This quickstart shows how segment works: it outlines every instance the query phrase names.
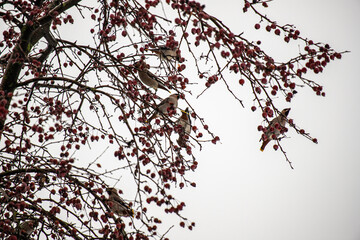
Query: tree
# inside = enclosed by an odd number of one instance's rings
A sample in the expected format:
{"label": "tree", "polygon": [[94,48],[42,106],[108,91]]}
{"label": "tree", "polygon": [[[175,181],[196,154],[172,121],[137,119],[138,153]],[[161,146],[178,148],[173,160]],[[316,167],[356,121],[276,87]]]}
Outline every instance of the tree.
{"label": "tree", "polygon": [[[30,235],[53,239],[96,239],[100,238],[125,239],[162,239],[167,231],[159,232],[163,222],[153,212],[154,205],[178,216],[181,227],[192,228],[196,225],[180,213],[185,204],[171,194],[174,187],[197,186],[185,174],[196,169],[198,163],[191,150],[209,142],[216,144],[220,138],[211,132],[203,117],[198,115],[188,98],[201,88],[198,98],[209,88],[217,87],[220,80],[241,107],[243,103],[235,89],[248,86],[254,97],[253,111],[261,114],[264,121],[258,128],[263,134],[270,130],[265,127],[272,118],[280,115],[279,101],[290,102],[301,86],[310,87],[317,95],[324,96],[323,87],[306,76],[308,72],[321,73],[327,64],[342,55],[326,44],[315,42],[302,36],[293,25],[279,25],[261,13],[261,7],[268,7],[267,1],[244,2],[243,12],[253,11],[261,20],[254,25],[255,29],[263,27],[271,34],[283,36],[284,44],[295,40],[303,48],[298,55],[286,61],[278,61],[262,50],[260,41],[251,41],[242,34],[234,33],[217,18],[206,13],[204,6],[194,1],[146,1],[142,3],[135,1],[82,1],[78,0],[28,1],[5,1],[0,4],[1,26],[6,26],[0,43],[1,53],[0,117],[1,159],[2,171],[0,175],[1,208],[0,237],[7,239],[26,239]],[[134,218],[121,216],[114,208],[113,198],[107,196],[106,189],[119,182],[116,188],[123,192],[124,200],[134,211]],[[178,121],[177,108],[188,109],[192,124],[190,135],[183,130],[184,122]],[[140,73],[157,79],[164,89],[155,90],[146,84]],[[105,152],[112,152],[113,169],[102,169],[99,159],[108,158]],[[318,142],[291,120],[285,119],[293,129],[313,142]],[[177,96],[179,104],[158,104],[169,95],[165,88]],[[274,149],[280,149],[292,168],[278,136],[274,141]],[[103,148],[90,161],[86,154],[99,146]],[[164,44],[170,52],[154,55]],[[198,79],[188,75],[190,68],[198,73]],[[150,121],[153,113],[159,115]]]}

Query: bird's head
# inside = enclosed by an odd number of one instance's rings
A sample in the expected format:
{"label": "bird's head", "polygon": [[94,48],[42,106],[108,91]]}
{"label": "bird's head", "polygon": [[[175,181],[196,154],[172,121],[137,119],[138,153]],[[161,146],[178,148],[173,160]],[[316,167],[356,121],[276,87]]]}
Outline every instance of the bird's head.
{"label": "bird's head", "polygon": [[149,68],[145,61],[141,60],[137,61],[133,64],[134,67],[141,70],[143,69],[147,69]]}
{"label": "bird's head", "polygon": [[136,68],[139,68],[141,64],[141,61],[137,61],[132,65]]}
{"label": "bird's head", "polygon": [[292,108],[286,108],[284,109],[283,109],[281,113],[286,117],[287,117],[291,109]]}
{"label": "bird's head", "polygon": [[115,194],[117,194],[117,190],[114,188],[106,188],[106,192],[110,195]]}
{"label": "bird's head", "polygon": [[173,94],[169,96],[177,99],[181,98],[180,97],[180,94]]}

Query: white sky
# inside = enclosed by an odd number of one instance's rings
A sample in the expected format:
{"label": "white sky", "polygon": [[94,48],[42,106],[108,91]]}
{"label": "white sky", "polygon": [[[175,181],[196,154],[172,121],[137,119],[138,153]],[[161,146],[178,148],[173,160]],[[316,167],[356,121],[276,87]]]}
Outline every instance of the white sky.
{"label": "white sky", "polygon": [[[219,96],[216,91],[206,93],[198,100],[201,112],[214,132],[220,136],[222,144],[214,146],[210,145],[197,155],[199,166],[192,178],[198,183],[196,189],[181,190],[181,198],[188,204],[183,213],[197,223],[193,231],[174,228],[167,236],[174,240],[187,239],[204,239],[211,240],[226,239],[259,240],[301,240],[305,239],[318,240],[360,240],[360,178],[359,123],[360,81],[356,70],[359,65],[360,4],[358,0],[337,1],[333,0],[278,0],[271,2],[267,13],[270,18],[284,24],[289,23],[295,24],[303,35],[317,41],[327,42],[337,50],[351,50],[342,59],[333,62],[325,68],[324,73],[313,77],[325,86],[326,98],[317,97],[311,90],[302,91],[295,98],[291,105],[290,118],[294,118],[296,123],[304,128],[320,141],[317,145],[290,130],[288,134],[289,138],[283,140],[283,145],[296,170],[291,170],[281,153],[272,150],[272,144],[263,152],[259,151],[259,134],[255,127],[261,123],[260,115],[250,112],[251,103],[250,99],[245,99],[246,109],[241,108],[230,96]],[[255,31],[253,27],[257,19],[251,20],[250,13],[242,14],[242,1],[236,0],[207,1],[205,10],[217,16],[234,30],[240,32],[245,31],[246,36],[253,36],[254,40],[261,39],[263,48],[267,48],[276,56],[282,56],[289,51],[272,44],[273,34],[268,34],[264,31]],[[217,97],[224,99],[220,105]],[[293,50],[298,51],[296,45]]]}

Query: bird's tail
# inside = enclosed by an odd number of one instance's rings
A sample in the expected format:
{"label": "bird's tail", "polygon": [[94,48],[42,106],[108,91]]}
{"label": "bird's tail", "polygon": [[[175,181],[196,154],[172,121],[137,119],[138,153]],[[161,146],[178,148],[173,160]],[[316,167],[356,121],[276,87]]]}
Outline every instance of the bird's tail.
{"label": "bird's tail", "polygon": [[131,207],[128,212],[128,214],[132,217],[134,217],[134,211]]}
{"label": "bird's tail", "polygon": [[266,146],[270,141],[271,140],[267,140],[263,141],[263,143],[260,149],[260,151],[262,151],[263,152]]}
{"label": "bird's tail", "polygon": [[159,54],[161,53],[160,49],[146,49],[146,51],[150,51],[154,53]]}
{"label": "bird's tail", "polygon": [[164,90],[170,93],[171,93],[164,85],[163,83],[159,82],[158,87],[159,88]]}

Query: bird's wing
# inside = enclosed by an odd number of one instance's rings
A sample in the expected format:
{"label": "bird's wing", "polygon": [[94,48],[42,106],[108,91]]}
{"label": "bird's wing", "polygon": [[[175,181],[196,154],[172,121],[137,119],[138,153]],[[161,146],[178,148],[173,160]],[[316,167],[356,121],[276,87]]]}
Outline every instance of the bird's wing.
{"label": "bird's wing", "polygon": [[123,200],[118,196],[114,197],[113,196],[112,201],[113,201],[121,205],[122,206],[130,209],[129,205]]}
{"label": "bird's wing", "polygon": [[165,105],[165,104],[169,103],[169,97],[168,97],[164,99],[160,102],[161,103],[157,105],[157,109],[158,108]]}
{"label": "bird's wing", "polygon": [[148,70],[146,70],[146,74],[150,77],[158,81],[159,81],[159,77]]}
{"label": "bird's wing", "polygon": [[269,126],[270,127],[275,125],[277,121],[278,122],[279,122],[280,116],[281,115],[278,116],[270,121]]}
{"label": "bird's wing", "polygon": [[154,79],[155,80],[160,84],[165,87],[165,82],[158,76],[151,72],[147,70],[146,72],[150,78]]}

